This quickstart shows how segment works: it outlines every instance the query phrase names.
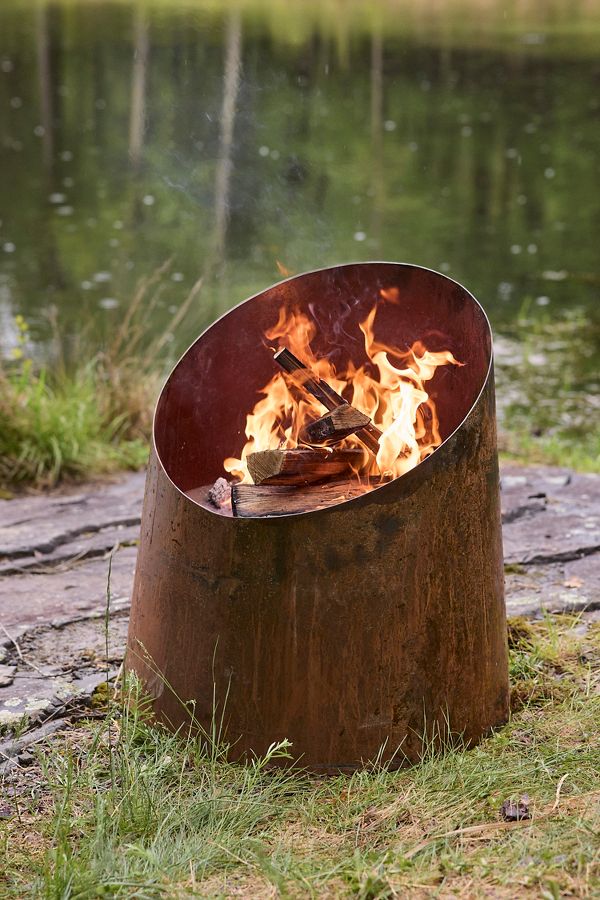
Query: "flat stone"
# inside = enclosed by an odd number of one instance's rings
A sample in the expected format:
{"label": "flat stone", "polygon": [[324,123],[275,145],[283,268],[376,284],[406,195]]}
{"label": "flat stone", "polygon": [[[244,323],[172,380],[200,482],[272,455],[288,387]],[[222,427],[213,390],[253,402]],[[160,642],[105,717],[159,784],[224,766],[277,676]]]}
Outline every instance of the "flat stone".
{"label": "flat stone", "polygon": [[[56,569],[40,574],[29,573],[0,578],[0,622],[13,638],[17,638],[29,628],[67,618],[97,614],[105,609],[109,561],[108,553],[104,556],[71,565],[70,569]],[[120,548],[113,556],[111,578],[111,604],[115,609],[129,603],[137,553],[137,546]],[[0,644],[4,636],[0,628]]]}
{"label": "flat stone", "polygon": [[519,571],[513,571],[511,565],[505,575],[507,615],[537,616],[544,612],[558,612],[591,610],[600,608],[600,553],[585,556],[580,559],[557,564],[520,566]]}
{"label": "flat stone", "polygon": [[19,641],[20,654],[13,647],[13,683],[0,688],[0,725],[13,727],[26,718],[31,725],[42,722],[50,716],[65,710],[76,701],[87,698],[101,682],[115,675],[122,661],[128,626],[128,611],[125,610],[110,617],[107,630],[104,617],[80,619],[58,626],[42,626],[29,630]]}
{"label": "flat stone", "polygon": [[[19,765],[18,758],[26,749],[44,741],[51,735],[68,726],[70,721],[66,718],[48,720],[39,727],[29,731],[17,740],[11,740],[0,743],[0,775],[4,776],[12,768]],[[10,788],[6,788],[6,795],[10,796]]]}
{"label": "flat stone", "polygon": [[8,686],[12,684],[14,680],[14,676],[16,671],[16,666],[10,665],[0,664],[0,688]]}
{"label": "flat stone", "polygon": [[542,466],[530,467],[505,466],[502,470],[501,487],[505,563],[528,565],[561,563],[580,558],[600,551],[600,475],[573,473],[568,470]]}
{"label": "flat stone", "polygon": [[70,544],[78,536],[121,526],[139,525],[146,473],[138,472],[111,482],[94,485],[90,488],[39,495],[30,495],[9,500],[0,500],[0,560],[31,556],[37,553],[48,554],[65,544]]}
{"label": "flat stone", "polygon": [[0,579],[10,575],[17,575],[31,572],[35,574],[45,574],[51,569],[65,571],[81,561],[98,557],[103,557],[116,547],[136,544],[139,538],[139,522],[131,526],[119,524],[97,531],[77,536],[72,542],[61,544],[46,554],[36,550],[34,554],[10,559],[0,564]]}

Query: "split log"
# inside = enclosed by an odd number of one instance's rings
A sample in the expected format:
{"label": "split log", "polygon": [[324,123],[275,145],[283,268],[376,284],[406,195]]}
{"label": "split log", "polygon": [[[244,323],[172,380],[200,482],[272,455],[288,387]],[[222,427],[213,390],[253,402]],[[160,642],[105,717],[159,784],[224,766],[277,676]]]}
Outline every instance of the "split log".
{"label": "split log", "polygon": [[248,470],[256,486],[265,483],[276,485],[299,485],[313,483],[338,476],[349,476],[360,467],[363,460],[363,452],[359,449],[346,449],[328,450],[324,448],[314,449],[302,448],[287,450],[278,449],[262,451],[250,454],[247,459]]}
{"label": "split log", "polygon": [[299,440],[303,443],[313,445],[328,445],[335,444],[352,434],[369,425],[370,421],[369,417],[352,406],[345,403],[320,418],[309,423],[300,431]]}
{"label": "split log", "polygon": [[274,359],[286,372],[294,377],[295,382],[301,386],[318,400],[330,411],[341,405],[346,403],[343,397],[339,394],[325,381],[316,375],[287,348],[283,347],[274,354]]}
{"label": "split log", "polygon": [[214,510],[224,515],[229,515],[231,512],[231,489],[233,482],[228,482],[225,478],[220,478],[212,485],[205,485],[189,489],[185,491],[186,496],[196,503],[203,505],[207,504]]}
{"label": "split log", "polygon": [[218,509],[225,505],[230,500],[230,485],[224,477],[219,477],[208,491],[207,499],[209,503]]}
{"label": "split log", "polygon": [[240,518],[271,517],[301,513],[329,506],[356,497],[365,492],[365,487],[360,485],[356,479],[351,481],[330,482],[320,485],[290,486],[267,484],[258,485],[238,484],[232,486],[232,503],[233,515]]}
{"label": "split log", "polygon": [[[330,412],[342,405],[348,405],[342,396],[335,391],[327,382],[317,376],[289,350],[284,347],[275,353],[274,359],[284,370],[294,378],[295,382],[320,401],[325,408]],[[369,421],[369,424],[358,430],[356,436],[375,456],[379,449],[379,441],[382,435],[381,431]]]}

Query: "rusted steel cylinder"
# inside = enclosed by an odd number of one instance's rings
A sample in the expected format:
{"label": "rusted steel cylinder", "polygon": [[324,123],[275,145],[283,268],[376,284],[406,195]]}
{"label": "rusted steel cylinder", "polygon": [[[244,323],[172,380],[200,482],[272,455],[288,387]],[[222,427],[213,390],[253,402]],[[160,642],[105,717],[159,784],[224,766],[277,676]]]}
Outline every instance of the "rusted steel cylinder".
{"label": "rusted steel cylinder", "polygon": [[[289,738],[294,756],[313,771],[351,770],[376,757],[398,763],[419,758],[424,739],[447,739],[450,732],[471,744],[508,716],[508,680],[491,332],[485,313],[470,293],[449,278],[421,267],[390,263],[360,263],[296,276],[246,301],[213,324],[186,352],[168,379],[157,404],[129,632],[127,666],[138,673],[152,699],[156,717],[174,728],[189,720],[185,701],[193,700],[197,722],[209,732],[215,711],[234,758],[264,753],[273,741]],[[431,384],[444,442],[414,470],[359,497],[326,509],[274,518],[231,518],[186,495],[222,475],[223,459],[242,450],[246,415],[273,373],[272,353],[262,339],[283,306],[303,310],[317,322],[314,352],[340,363],[363,352],[354,333],[382,289],[397,288],[399,303],[383,304],[377,320],[388,340],[404,347],[421,338],[431,350],[447,348],[465,365],[440,368]]]}

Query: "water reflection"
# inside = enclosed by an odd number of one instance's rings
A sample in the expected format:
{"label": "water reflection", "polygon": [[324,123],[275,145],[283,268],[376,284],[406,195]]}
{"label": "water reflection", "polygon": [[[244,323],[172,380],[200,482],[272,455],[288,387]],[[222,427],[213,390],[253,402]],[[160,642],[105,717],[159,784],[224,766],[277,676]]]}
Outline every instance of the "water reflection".
{"label": "water reflection", "polygon": [[[598,263],[591,235],[598,220],[596,126],[591,112],[597,75],[598,20],[588,4],[554,4],[552,17],[519,18],[519,4],[510,31],[493,3],[476,28],[465,26],[451,3],[446,12],[425,13],[424,4],[408,3],[404,20],[386,4],[351,3],[346,18],[335,20],[330,3],[285,6],[280,3],[208,4],[15,3],[2,4],[0,22],[3,38],[0,78],[2,197],[0,217],[0,272],[5,280],[3,321],[20,311],[31,321],[38,341],[46,334],[44,310],[56,303],[64,332],[75,332],[91,321],[99,343],[119,318],[138,278],[173,256],[173,276],[155,316],[158,331],[201,272],[206,276],[201,305],[181,344],[228,306],[278,278],[277,260],[286,270],[300,271],[341,261],[375,258],[407,260],[443,270],[467,284],[483,301],[499,331],[514,332],[515,313],[529,297],[533,316],[565,307],[584,309],[587,322],[597,315]],[[572,22],[583,17],[576,39],[570,37]]]}

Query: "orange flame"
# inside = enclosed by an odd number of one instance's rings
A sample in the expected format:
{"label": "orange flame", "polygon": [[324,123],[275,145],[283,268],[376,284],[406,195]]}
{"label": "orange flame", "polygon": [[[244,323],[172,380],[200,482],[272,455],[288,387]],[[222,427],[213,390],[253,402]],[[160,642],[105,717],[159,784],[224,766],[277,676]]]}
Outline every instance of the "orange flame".
{"label": "orange flame", "polygon": [[[374,324],[377,308],[376,304],[359,327],[363,333],[365,350],[371,365],[356,368],[351,362],[344,373],[337,373],[327,358],[316,359],[310,344],[316,333],[316,324],[300,311],[280,308],[278,322],[264,334],[274,349],[285,346],[316,374],[354,406],[368,415],[382,433],[376,458],[365,449],[360,476],[399,476],[410,470],[434,451],[442,441],[435,405],[425,388],[440,365],[461,365],[449,350],[431,352],[420,340],[404,351],[374,339]],[[253,483],[245,461],[249,454],[261,450],[298,447],[298,433],[308,422],[324,414],[323,406],[309,394],[293,389],[283,373],[277,371],[261,392],[261,396],[247,417],[246,430],[247,441],[239,458],[226,458],[224,469],[243,483]],[[391,302],[398,302],[398,288],[390,288],[380,291],[383,298]],[[354,434],[340,443],[339,447],[363,447]],[[397,366],[390,361],[390,356],[399,361]]]}
{"label": "orange flame", "polygon": [[286,277],[291,276],[295,273],[288,268],[281,262],[278,260],[276,260],[276,265],[279,273]]}

